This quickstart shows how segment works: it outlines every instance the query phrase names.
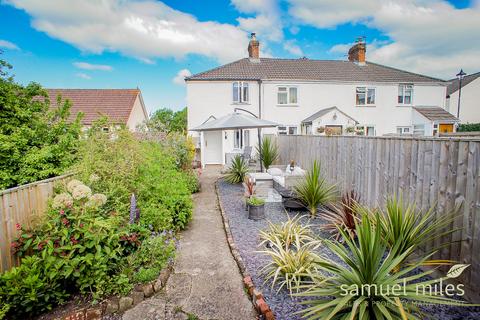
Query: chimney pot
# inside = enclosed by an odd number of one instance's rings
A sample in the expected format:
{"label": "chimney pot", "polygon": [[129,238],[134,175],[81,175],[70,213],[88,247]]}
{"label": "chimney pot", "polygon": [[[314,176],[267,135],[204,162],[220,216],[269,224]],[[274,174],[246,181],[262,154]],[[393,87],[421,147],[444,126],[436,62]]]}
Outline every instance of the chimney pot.
{"label": "chimney pot", "polygon": [[355,44],[349,49],[348,53],[348,57],[349,61],[355,62],[359,64],[360,65],[365,65],[366,61],[366,45],[364,37],[359,37],[361,38],[358,38]]}
{"label": "chimney pot", "polygon": [[255,61],[255,60],[259,61],[259,48],[260,44],[258,40],[256,38],[256,33],[251,33],[251,38],[248,47],[249,59]]}

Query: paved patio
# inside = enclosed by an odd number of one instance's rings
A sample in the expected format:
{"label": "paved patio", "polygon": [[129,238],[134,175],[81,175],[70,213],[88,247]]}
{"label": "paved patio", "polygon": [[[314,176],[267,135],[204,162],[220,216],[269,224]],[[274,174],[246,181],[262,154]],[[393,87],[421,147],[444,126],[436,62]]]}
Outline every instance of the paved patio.
{"label": "paved patio", "polygon": [[194,195],[194,216],[187,229],[182,233],[173,272],[168,280],[165,292],[144,301],[123,315],[123,320],[156,319],[162,320],[179,319],[186,319],[195,316],[199,319],[238,319],[244,320],[256,318],[256,313],[244,290],[241,275],[228,247],[215,192],[214,184],[220,173],[220,167],[207,167],[202,174],[201,179],[202,191]]}

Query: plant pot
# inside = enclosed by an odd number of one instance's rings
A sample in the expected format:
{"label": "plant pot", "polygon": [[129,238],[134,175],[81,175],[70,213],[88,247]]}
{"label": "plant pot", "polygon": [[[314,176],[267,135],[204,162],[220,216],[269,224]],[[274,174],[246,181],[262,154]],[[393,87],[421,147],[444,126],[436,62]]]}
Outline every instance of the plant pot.
{"label": "plant pot", "polygon": [[245,210],[248,211],[249,211],[249,209],[248,198],[245,198]]}
{"label": "plant pot", "polygon": [[252,220],[260,220],[265,218],[265,204],[261,204],[263,205],[258,205],[256,206],[252,205],[248,205],[249,216],[248,218]]}

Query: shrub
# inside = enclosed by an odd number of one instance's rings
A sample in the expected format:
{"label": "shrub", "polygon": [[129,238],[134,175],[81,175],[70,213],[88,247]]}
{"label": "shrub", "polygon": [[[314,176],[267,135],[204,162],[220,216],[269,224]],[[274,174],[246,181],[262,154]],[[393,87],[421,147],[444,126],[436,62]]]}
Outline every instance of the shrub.
{"label": "shrub", "polygon": [[2,305],[0,309],[0,319],[7,315],[9,319],[23,319],[28,316],[35,315],[51,310],[57,304],[63,302],[68,295],[62,287],[59,279],[57,266],[54,259],[47,259],[43,260],[35,256],[23,258],[22,263],[19,267],[15,267],[8,271],[0,275],[0,301]]}
{"label": "shrub", "polygon": [[331,210],[327,210],[321,213],[321,217],[325,219],[328,222],[326,224],[322,225],[322,229],[327,231],[331,233],[337,241],[341,236],[339,229],[343,229],[352,239],[355,235],[356,224],[358,220],[358,209],[360,198],[358,194],[353,190],[350,191],[345,193],[342,197],[341,202],[338,206],[334,206]]}
{"label": "shrub", "polygon": [[142,267],[134,274],[133,279],[135,283],[146,283],[154,280],[157,279],[158,275],[159,275],[161,270],[160,269],[155,267],[151,268],[146,268]]}
{"label": "shrub", "polygon": [[312,299],[302,303],[310,305],[302,311],[304,318],[317,319],[416,319],[418,308],[415,303],[422,302],[436,304],[465,305],[458,301],[446,298],[428,290],[417,290],[417,285],[434,285],[445,279],[429,280],[424,280],[433,270],[412,275],[412,271],[420,266],[422,262],[414,263],[396,273],[392,272],[398,265],[414,248],[410,248],[401,254],[397,254],[398,244],[389,253],[383,240],[380,228],[375,227],[380,221],[373,221],[365,214],[356,228],[357,241],[353,241],[344,231],[340,230],[347,246],[325,239],[325,245],[342,261],[338,264],[332,260],[318,260],[316,264],[319,272],[312,275],[312,283],[307,283],[302,287],[305,291],[297,294]]}
{"label": "shrub", "polygon": [[278,147],[275,143],[273,143],[271,138],[268,136],[264,136],[260,145],[260,149],[258,145],[257,147],[257,151],[260,157],[260,161],[264,164],[265,169],[267,169],[277,160],[279,156]]}
{"label": "shrub", "polygon": [[328,185],[326,179],[321,176],[319,163],[315,160],[313,163],[312,167],[307,173],[303,181],[298,184],[294,189],[295,192],[299,199],[308,209],[311,215],[315,216],[320,205],[326,205],[332,202],[336,199],[336,187],[333,185]]}
{"label": "shrub", "polygon": [[315,261],[321,258],[313,252],[321,243],[317,241],[312,241],[302,244],[297,236],[293,244],[293,248],[285,247],[285,245],[280,237],[273,236],[270,243],[271,247],[260,252],[265,254],[271,257],[272,261],[263,268],[261,272],[266,278],[266,282],[270,280],[272,288],[279,282],[278,292],[285,285],[290,292],[294,289],[298,292],[301,285],[311,274],[316,272],[316,266]]}
{"label": "shrub", "polygon": [[279,240],[283,247],[287,249],[294,243],[299,243],[302,245],[315,239],[310,228],[310,225],[301,225],[300,222],[301,217],[302,216],[298,215],[293,218],[289,217],[287,221],[280,224],[274,224],[269,221],[269,229],[266,231],[261,230],[260,233],[261,245],[272,243]]}
{"label": "shrub", "polygon": [[467,132],[480,131],[480,123],[463,123],[459,125],[457,129],[458,132]]}
{"label": "shrub", "polygon": [[232,162],[229,168],[225,177],[225,179],[228,183],[235,184],[245,181],[245,177],[248,172],[248,166],[244,160],[240,155],[236,155],[232,160]]}

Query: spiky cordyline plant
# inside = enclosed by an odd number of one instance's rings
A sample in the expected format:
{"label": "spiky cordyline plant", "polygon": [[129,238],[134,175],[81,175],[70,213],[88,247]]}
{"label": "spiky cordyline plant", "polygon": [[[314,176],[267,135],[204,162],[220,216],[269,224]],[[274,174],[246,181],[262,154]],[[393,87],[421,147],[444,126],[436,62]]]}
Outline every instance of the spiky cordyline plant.
{"label": "spiky cordyline plant", "polygon": [[[318,260],[316,264],[321,273],[310,275],[313,282],[301,285],[301,289],[305,290],[297,295],[313,299],[302,303],[310,305],[301,312],[304,318],[313,319],[357,319],[361,320],[368,319],[376,320],[391,319],[419,319],[417,303],[453,305],[466,305],[459,301],[444,297],[428,290],[421,290],[422,286],[435,286],[441,279],[423,281],[424,277],[429,276],[434,270],[411,275],[413,270],[419,267],[428,256],[421,261],[413,264],[394,273],[396,267],[414,248],[409,248],[401,254],[396,253],[402,244],[396,244],[389,253],[382,236],[380,228],[375,227],[380,221],[371,222],[371,217],[363,215],[361,223],[357,224],[356,231],[358,241],[353,241],[342,229],[340,232],[344,238],[346,246],[332,240],[325,240],[325,244],[343,263],[337,263],[331,260]],[[324,277],[322,273],[332,274],[332,277]]]}
{"label": "spiky cordyline plant", "polygon": [[236,155],[233,159],[225,177],[225,179],[228,183],[235,184],[239,183],[243,181],[244,181],[245,177],[248,172],[248,167],[246,163],[243,158],[239,155]]}
{"label": "spiky cordyline plant", "polygon": [[343,229],[352,239],[355,235],[355,229],[358,219],[358,211],[357,209],[359,205],[360,197],[353,189],[343,195],[340,204],[332,207],[332,210],[326,210],[321,213],[321,217],[325,219],[328,223],[322,225],[322,229],[332,234],[335,239],[339,240],[341,236],[339,229]]}
{"label": "spiky cordyline plant", "polygon": [[299,240],[299,238],[295,238],[293,246],[286,248],[282,240],[278,237],[273,237],[270,248],[259,252],[267,255],[271,257],[271,262],[264,267],[261,271],[265,278],[265,282],[271,281],[272,289],[277,283],[279,286],[277,292],[281,290],[285,285],[291,294],[294,289],[297,293],[301,286],[306,280],[310,281],[309,275],[317,273],[315,261],[321,258],[313,252],[322,243],[319,241],[312,241],[302,244]]}
{"label": "spiky cordyline plant", "polygon": [[245,177],[244,183],[243,183],[245,190],[245,195],[248,199],[249,198],[254,195],[255,189],[255,182],[253,178],[251,177]]}
{"label": "spiky cordyline plant", "polygon": [[[456,214],[452,213],[440,216],[435,216],[435,207],[432,207],[425,211],[417,210],[415,204],[404,205],[402,198],[391,197],[387,199],[386,208],[384,211],[376,211],[373,213],[379,216],[379,225],[381,229],[383,238],[390,249],[398,244],[397,254],[402,254],[412,247],[416,249],[423,247],[427,244],[432,244],[437,240],[460,229],[445,229],[451,226],[456,218]],[[454,261],[444,260],[428,260],[423,263],[431,265],[450,264]],[[430,248],[425,254],[429,255],[449,243],[440,243]],[[411,256],[410,252],[401,263],[405,262]]]}
{"label": "spiky cordyline plant", "polygon": [[269,221],[269,229],[265,231],[263,230],[260,231],[260,237],[261,241],[260,245],[263,245],[267,243],[272,243],[278,241],[279,239],[284,248],[288,249],[292,244],[297,243],[303,244],[314,240],[314,237],[310,228],[312,225],[301,225],[300,222],[303,216],[298,215],[292,218],[289,216],[287,221],[283,222],[280,224],[274,224]]}
{"label": "spiky cordyline plant", "polygon": [[298,184],[294,189],[295,192],[300,201],[307,207],[311,215],[315,216],[320,205],[326,205],[332,202],[336,199],[336,185],[329,185],[324,177],[321,177],[320,164],[315,160],[310,170],[308,170],[303,181]]}
{"label": "spiky cordyline plant", "polygon": [[256,147],[257,151],[264,166],[266,170],[267,169],[278,159],[279,154],[278,150],[278,146],[273,142],[272,141],[270,137],[266,136],[264,136],[261,142],[260,147],[262,148],[259,148],[259,146]]}

